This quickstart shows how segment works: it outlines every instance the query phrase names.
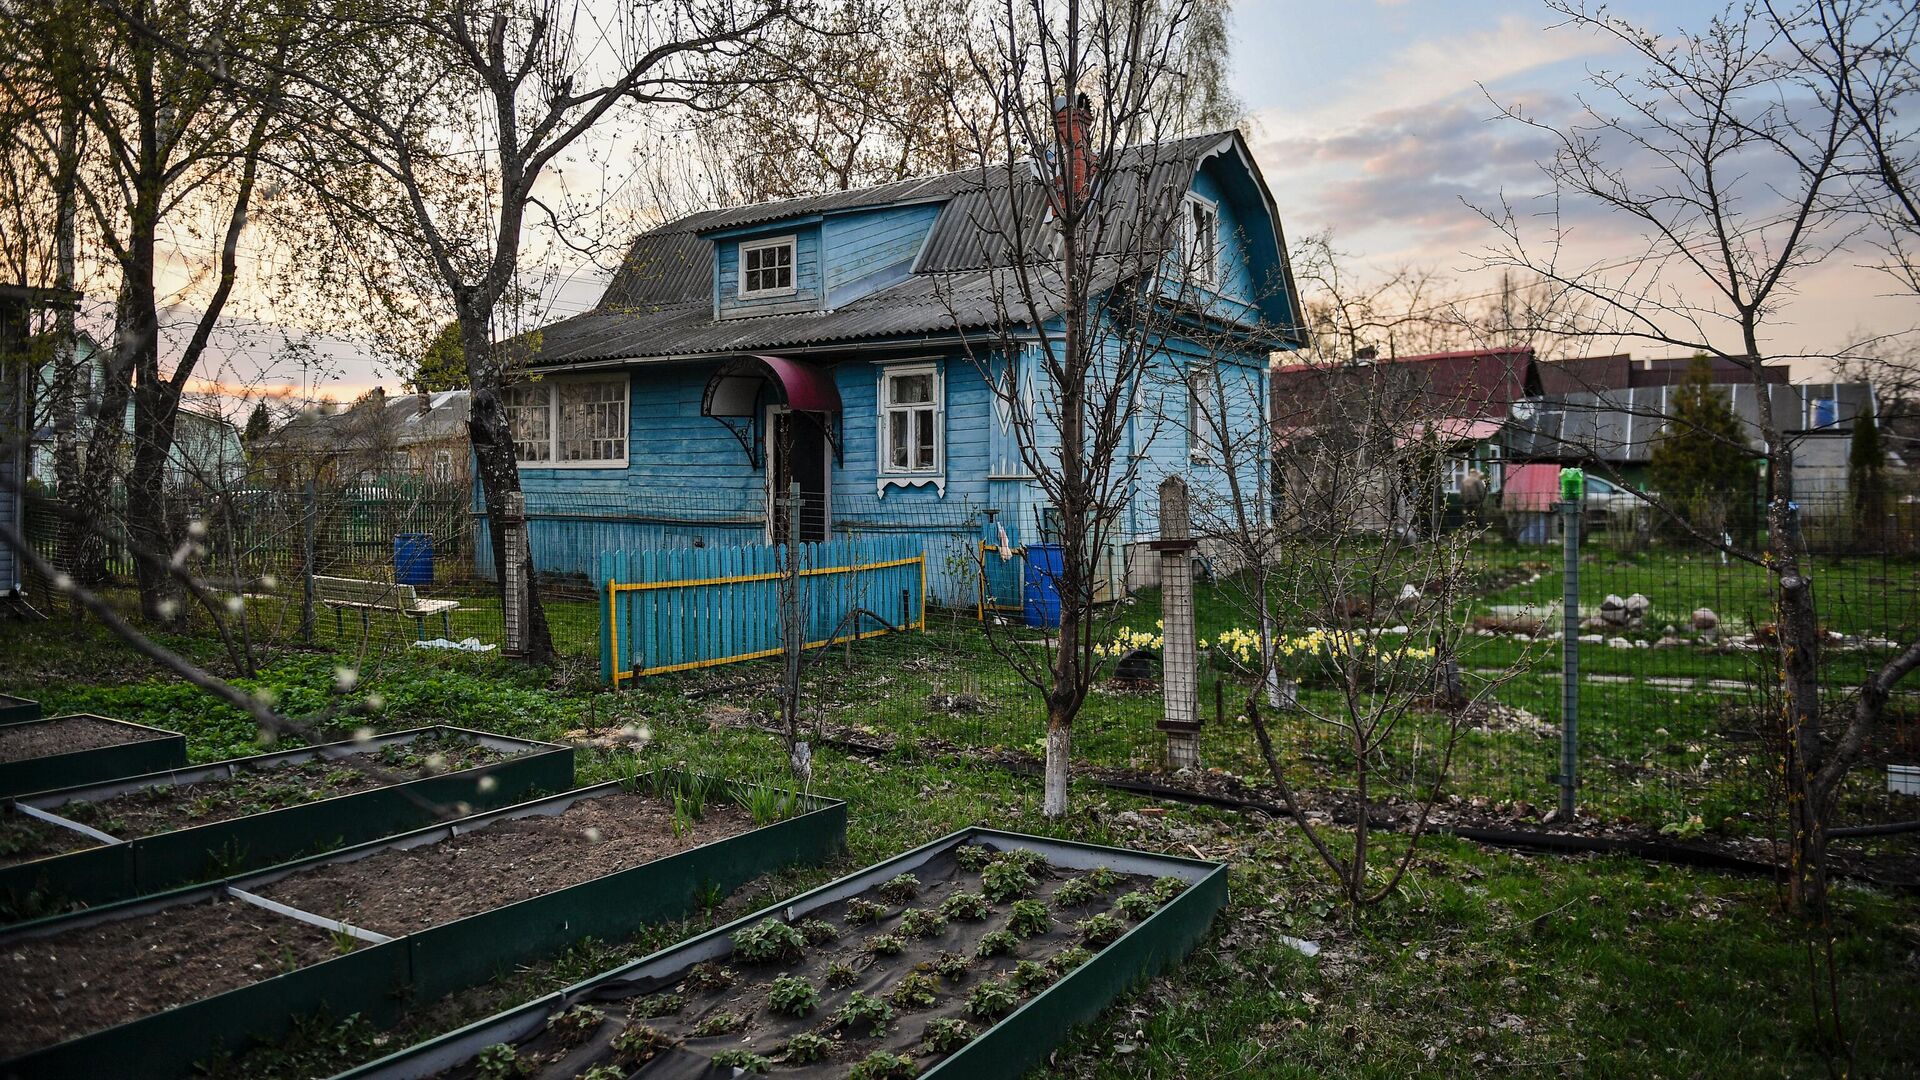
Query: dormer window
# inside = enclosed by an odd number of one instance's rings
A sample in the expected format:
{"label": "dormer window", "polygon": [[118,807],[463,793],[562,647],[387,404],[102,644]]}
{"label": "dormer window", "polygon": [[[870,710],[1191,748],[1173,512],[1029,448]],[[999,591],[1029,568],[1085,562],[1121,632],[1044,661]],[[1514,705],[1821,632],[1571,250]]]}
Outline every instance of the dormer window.
{"label": "dormer window", "polygon": [[789,295],[795,292],[794,280],[796,241],[792,235],[778,238],[746,242],[740,245],[738,295],[743,298]]}
{"label": "dormer window", "polygon": [[1214,203],[1195,195],[1187,195],[1181,226],[1181,253],[1188,282],[1196,286],[1214,289],[1218,284],[1219,238],[1219,223],[1217,207]]}

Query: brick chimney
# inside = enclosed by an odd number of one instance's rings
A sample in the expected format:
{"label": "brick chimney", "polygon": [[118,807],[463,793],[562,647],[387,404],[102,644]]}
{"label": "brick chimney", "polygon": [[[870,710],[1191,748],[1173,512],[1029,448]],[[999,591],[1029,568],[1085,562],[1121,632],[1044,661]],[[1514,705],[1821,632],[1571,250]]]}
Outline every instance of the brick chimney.
{"label": "brick chimney", "polygon": [[1056,142],[1063,157],[1061,176],[1070,185],[1076,202],[1085,198],[1096,163],[1089,145],[1091,127],[1093,120],[1090,104],[1086,94],[1074,94],[1070,104],[1067,95],[1061,94],[1054,98],[1054,123]]}
{"label": "brick chimney", "polygon": [[424,391],[416,391],[416,407],[417,415],[424,416],[432,411],[432,395]]}

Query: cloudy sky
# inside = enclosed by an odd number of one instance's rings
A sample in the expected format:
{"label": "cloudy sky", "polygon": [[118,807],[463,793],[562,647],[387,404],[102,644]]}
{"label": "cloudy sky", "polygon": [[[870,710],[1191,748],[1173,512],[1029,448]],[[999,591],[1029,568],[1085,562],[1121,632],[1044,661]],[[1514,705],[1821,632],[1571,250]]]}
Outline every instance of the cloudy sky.
{"label": "cloudy sky", "polygon": [[[1339,247],[1377,271],[1412,265],[1456,275],[1469,294],[1489,282],[1472,269],[1496,237],[1471,208],[1507,198],[1524,208],[1546,188],[1537,162],[1551,152],[1547,142],[1516,124],[1494,118],[1496,100],[1551,118],[1569,117],[1593,70],[1628,62],[1598,36],[1565,26],[1537,0],[1240,0],[1236,7],[1233,85],[1254,120],[1254,148],[1292,237],[1331,227]],[[1782,311],[1770,350],[1778,354],[1831,352],[1863,333],[1887,333],[1920,324],[1920,306],[1910,297],[1888,297],[1885,279],[1841,255],[1806,277]],[[350,397],[379,382],[395,391],[401,382],[344,343],[315,340],[306,360],[281,358],[267,380],[294,396]],[[1614,12],[1662,32],[1703,27],[1720,5],[1689,0],[1628,0],[1610,5]],[[1636,250],[1632,231],[1602,215],[1585,218],[1575,246],[1581,260],[1613,261]],[[591,273],[576,276],[558,308],[562,313],[591,304],[599,286]],[[256,347],[229,369],[240,379],[270,350]],[[1811,361],[1795,364],[1801,377],[1819,377],[1826,365]],[[1618,347],[1646,356],[1662,350],[1631,342]]]}

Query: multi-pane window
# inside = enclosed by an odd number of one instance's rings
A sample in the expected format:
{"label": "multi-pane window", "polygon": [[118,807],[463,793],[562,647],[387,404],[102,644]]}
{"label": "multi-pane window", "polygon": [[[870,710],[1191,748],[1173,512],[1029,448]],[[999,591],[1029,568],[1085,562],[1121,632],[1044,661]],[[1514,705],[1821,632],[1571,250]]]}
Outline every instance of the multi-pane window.
{"label": "multi-pane window", "polygon": [[432,478],[435,482],[444,483],[452,481],[454,474],[453,452],[449,450],[436,450],[433,455]]}
{"label": "multi-pane window", "polygon": [[1221,427],[1225,417],[1222,390],[1218,374],[1212,366],[1196,364],[1188,372],[1189,391],[1187,424],[1191,459],[1198,462],[1218,463],[1220,457]]}
{"label": "multi-pane window", "polygon": [[885,368],[881,382],[881,409],[882,471],[891,474],[937,474],[942,472],[940,418],[941,384],[938,370],[932,364]]}
{"label": "multi-pane window", "polygon": [[1181,232],[1181,252],[1187,277],[1192,284],[1209,288],[1217,286],[1219,253],[1219,225],[1217,209],[1211,202],[1190,195],[1185,201]]}
{"label": "multi-pane window", "polygon": [[740,246],[739,293],[742,297],[788,294],[794,292],[795,240],[791,236],[778,239],[745,243]]}
{"label": "multi-pane window", "polygon": [[628,381],[624,376],[596,379],[545,380],[516,387],[508,393],[508,415],[517,460],[523,463],[623,466],[627,463],[628,411]]}

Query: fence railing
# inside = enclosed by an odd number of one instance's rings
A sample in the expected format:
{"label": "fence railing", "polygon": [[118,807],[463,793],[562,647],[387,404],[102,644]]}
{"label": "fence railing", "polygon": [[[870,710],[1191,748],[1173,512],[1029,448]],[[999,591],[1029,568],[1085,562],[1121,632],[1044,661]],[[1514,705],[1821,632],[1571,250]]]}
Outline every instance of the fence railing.
{"label": "fence railing", "polygon": [[[716,666],[779,655],[783,649],[781,606],[782,579],[788,572],[785,547],[757,546],[605,552],[600,556],[603,679],[615,686],[631,678]],[[926,625],[927,559],[916,537],[880,537],[800,545],[795,569],[806,649]]]}

